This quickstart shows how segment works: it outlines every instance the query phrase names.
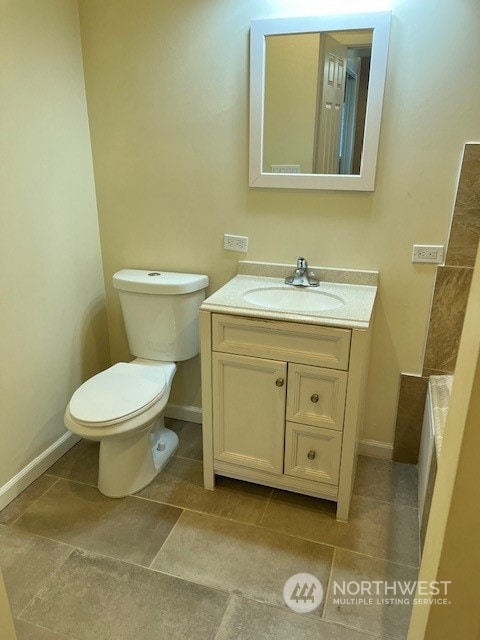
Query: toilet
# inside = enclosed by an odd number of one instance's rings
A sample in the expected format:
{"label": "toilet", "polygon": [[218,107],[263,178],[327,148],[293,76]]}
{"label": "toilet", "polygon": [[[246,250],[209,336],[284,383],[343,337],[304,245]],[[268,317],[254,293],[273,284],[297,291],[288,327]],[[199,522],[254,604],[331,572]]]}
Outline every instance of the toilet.
{"label": "toilet", "polygon": [[88,440],[100,442],[98,488],[104,495],[115,498],[133,494],[148,485],[164,467],[178,447],[178,435],[164,426],[163,412],[168,400],[177,362],[192,358],[199,353],[198,310],[205,296],[208,280],[206,275],[125,269],[113,274],[113,287],[118,290],[130,352],[136,358],[129,363],[121,362],[87,380],[73,395],[65,413],[65,425],[71,432]]}

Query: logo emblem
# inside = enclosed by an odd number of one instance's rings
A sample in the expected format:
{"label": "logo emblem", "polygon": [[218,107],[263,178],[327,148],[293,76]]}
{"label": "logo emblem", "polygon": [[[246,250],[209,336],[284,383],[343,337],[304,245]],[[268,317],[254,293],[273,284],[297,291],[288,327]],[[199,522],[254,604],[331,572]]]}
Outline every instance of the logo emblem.
{"label": "logo emblem", "polygon": [[298,613],[308,613],[316,609],[323,602],[324,592],[321,582],[314,575],[307,573],[299,573],[290,577],[286,582],[284,586],[283,593],[284,600],[289,608]]}

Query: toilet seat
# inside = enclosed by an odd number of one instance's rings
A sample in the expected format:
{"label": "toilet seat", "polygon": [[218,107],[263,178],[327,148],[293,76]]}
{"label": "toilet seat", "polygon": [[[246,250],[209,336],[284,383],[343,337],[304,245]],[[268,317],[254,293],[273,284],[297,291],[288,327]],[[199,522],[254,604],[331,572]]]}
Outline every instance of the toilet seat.
{"label": "toilet seat", "polygon": [[119,363],[87,380],[73,395],[68,408],[71,418],[78,424],[82,424],[91,428],[102,427],[121,423],[147,411],[151,407],[160,401],[169,387],[165,373],[169,376],[170,371],[166,371],[167,367],[173,367],[170,363],[162,365],[141,364],[135,361],[131,363]]}

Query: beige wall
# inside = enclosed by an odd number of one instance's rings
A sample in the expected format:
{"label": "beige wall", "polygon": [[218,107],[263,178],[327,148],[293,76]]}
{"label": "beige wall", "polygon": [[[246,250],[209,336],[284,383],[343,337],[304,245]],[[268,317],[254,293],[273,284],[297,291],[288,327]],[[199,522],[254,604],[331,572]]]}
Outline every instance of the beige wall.
{"label": "beige wall", "polygon": [[0,370],[0,487],[65,433],[63,414],[72,391],[83,379],[109,362],[97,217],[80,45],[77,3],[72,0],[0,0],[0,132],[1,146],[0,191],[1,230],[0,237],[0,278],[1,282],[0,347],[2,362]]}
{"label": "beige wall", "polygon": [[[373,194],[250,189],[247,185],[248,92],[248,32],[250,19],[298,14],[304,4],[224,0],[178,0],[174,3],[155,0],[79,0],[84,57],[113,359],[129,358],[118,303],[110,284],[112,273],[123,266],[205,272],[210,276],[212,292],[236,272],[236,260],[244,256],[222,250],[223,232],[249,235],[248,259],[289,262],[304,254],[312,264],[356,268],[379,268],[381,279],[372,350],[365,438],[392,442],[400,371],[420,372],[435,267],[410,264],[412,243],[444,243],[447,237],[463,142],[480,139],[480,84],[472,81],[472,66],[480,57],[480,6],[472,0],[453,5],[447,0],[392,0],[393,18],[376,188]],[[198,362],[183,366],[175,378],[172,400],[177,403],[200,404]],[[448,54],[438,63],[438,42]]]}

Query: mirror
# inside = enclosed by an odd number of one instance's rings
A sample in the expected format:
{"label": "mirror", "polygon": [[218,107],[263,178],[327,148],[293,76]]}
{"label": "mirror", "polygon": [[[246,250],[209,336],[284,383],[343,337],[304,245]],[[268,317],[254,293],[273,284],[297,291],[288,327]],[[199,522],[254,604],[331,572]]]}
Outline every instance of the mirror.
{"label": "mirror", "polygon": [[307,189],[360,190],[372,191],[374,187],[376,163],[387,58],[390,12],[383,12],[304,18],[253,20],[251,25],[250,128],[250,186]]}

